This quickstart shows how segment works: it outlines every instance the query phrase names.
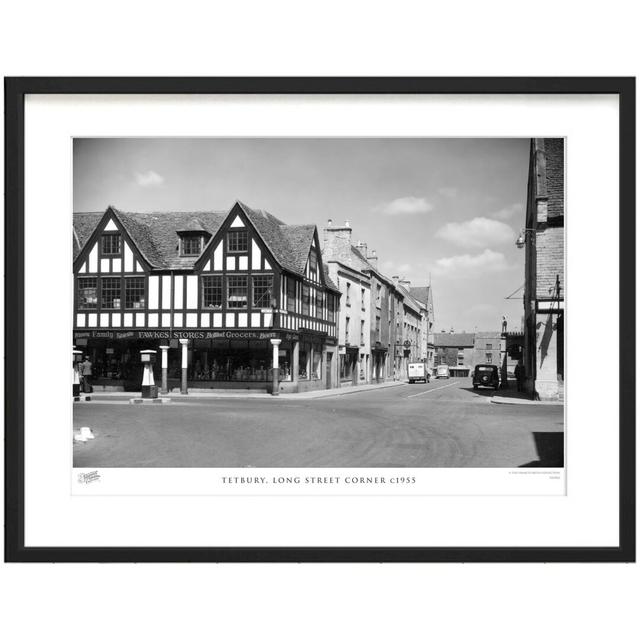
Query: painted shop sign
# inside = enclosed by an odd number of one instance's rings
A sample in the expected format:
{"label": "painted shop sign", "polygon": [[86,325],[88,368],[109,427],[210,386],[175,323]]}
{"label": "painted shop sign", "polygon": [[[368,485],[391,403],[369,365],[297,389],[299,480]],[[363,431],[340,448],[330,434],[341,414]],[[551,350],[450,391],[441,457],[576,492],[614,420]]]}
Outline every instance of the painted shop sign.
{"label": "painted shop sign", "polygon": [[74,339],[90,338],[125,339],[265,339],[281,338],[287,340],[299,340],[299,335],[295,333],[268,331],[247,331],[229,330],[213,331],[191,330],[131,330],[127,331],[101,330],[93,330],[89,331],[74,331]]}

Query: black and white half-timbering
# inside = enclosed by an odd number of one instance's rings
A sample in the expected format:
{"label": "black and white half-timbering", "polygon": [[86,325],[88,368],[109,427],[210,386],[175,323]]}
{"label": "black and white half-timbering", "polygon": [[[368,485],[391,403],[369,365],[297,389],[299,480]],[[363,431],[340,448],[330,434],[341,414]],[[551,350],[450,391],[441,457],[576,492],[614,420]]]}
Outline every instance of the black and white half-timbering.
{"label": "black and white half-timbering", "polygon": [[[178,388],[264,388],[272,379],[274,367],[279,369],[279,390],[285,392],[332,388],[337,382],[337,315],[339,291],[324,267],[317,230],[313,225],[288,225],[270,214],[238,202],[228,211],[153,213],[126,213],[109,206],[104,213],[78,213],[74,214],[75,279],[74,340],[94,361],[94,374],[103,389],[136,386],[140,351],[152,349],[162,353],[154,365],[156,379],[161,379],[163,393]],[[277,350],[272,348],[273,340],[280,340]]]}

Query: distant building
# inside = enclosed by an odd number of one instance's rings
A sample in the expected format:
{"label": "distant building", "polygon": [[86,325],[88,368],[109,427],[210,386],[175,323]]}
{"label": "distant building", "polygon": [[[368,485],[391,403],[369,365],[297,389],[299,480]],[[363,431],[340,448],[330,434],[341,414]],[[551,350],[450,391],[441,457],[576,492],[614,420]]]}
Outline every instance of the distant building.
{"label": "distant building", "polygon": [[493,332],[476,332],[474,342],[473,365],[482,364],[492,364],[501,368],[505,349],[505,343],[503,338],[501,332],[495,331]]}
{"label": "distant building", "polygon": [[434,365],[434,338],[433,334],[434,318],[434,310],[431,285],[424,287],[412,287],[410,291],[413,298],[419,303],[421,310],[421,337],[420,360],[424,361],[430,370]]}
{"label": "distant building", "polygon": [[452,376],[468,376],[474,365],[474,347],[475,333],[464,333],[442,332],[440,333],[435,333],[433,337],[434,351],[434,368],[441,364],[448,365]]}
{"label": "distant building", "polygon": [[524,238],[525,243],[524,344],[525,388],[535,397],[541,400],[556,400],[564,398],[564,224],[565,218],[564,195],[564,140],[560,138],[536,138],[531,141],[526,215]]}

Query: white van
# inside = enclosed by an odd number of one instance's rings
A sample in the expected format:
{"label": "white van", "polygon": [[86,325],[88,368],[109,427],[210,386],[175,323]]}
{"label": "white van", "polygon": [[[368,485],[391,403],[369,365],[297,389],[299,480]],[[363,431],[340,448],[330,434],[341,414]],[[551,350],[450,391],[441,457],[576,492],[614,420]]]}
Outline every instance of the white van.
{"label": "white van", "polygon": [[447,365],[438,365],[436,371],[436,378],[444,378],[448,379],[450,376],[449,366]]}
{"label": "white van", "polygon": [[430,374],[424,362],[414,362],[408,364],[408,375],[409,383],[413,383],[417,381],[417,380],[421,380],[427,383],[430,381]]}

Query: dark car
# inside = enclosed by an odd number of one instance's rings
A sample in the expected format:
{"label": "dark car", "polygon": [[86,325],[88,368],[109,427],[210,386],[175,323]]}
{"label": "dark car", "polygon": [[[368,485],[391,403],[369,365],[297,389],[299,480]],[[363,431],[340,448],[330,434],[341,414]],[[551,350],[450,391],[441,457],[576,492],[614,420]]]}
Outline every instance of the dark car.
{"label": "dark car", "polygon": [[492,387],[497,390],[500,385],[500,378],[498,368],[496,365],[476,365],[473,374],[473,388],[476,389],[480,386],[488,387]]}

